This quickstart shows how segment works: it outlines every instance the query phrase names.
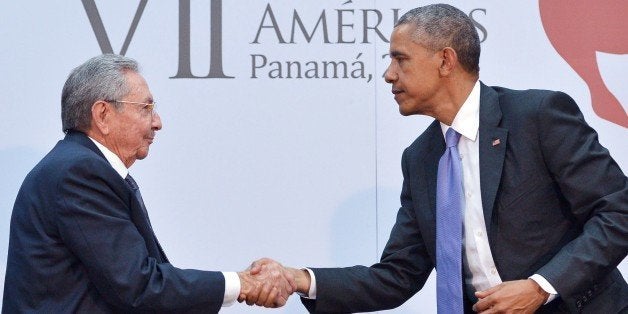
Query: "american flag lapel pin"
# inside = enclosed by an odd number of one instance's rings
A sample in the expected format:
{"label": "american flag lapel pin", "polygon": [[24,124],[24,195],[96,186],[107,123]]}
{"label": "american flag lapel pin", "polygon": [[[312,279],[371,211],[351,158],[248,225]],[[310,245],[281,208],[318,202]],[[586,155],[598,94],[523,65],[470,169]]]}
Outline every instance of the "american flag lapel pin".
{"label": "american flag lapel pin", "polygon": [[494,139],[492,143],[492,146],[496,146],[500,144],[500,139],[498,138],[496,139]]}

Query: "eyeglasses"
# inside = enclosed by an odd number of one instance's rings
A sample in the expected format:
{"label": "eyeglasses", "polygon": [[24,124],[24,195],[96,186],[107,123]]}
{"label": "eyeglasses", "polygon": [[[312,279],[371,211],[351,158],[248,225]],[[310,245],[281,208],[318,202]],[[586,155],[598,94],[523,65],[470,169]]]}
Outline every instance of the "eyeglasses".
{"label": "eyeglasses", "polygon": [[108,102],[125,103],[138,105],[142,105],[143,106],[142,109],[145,109],[152,112],[154,109],[156,104],[154,101],[150,103],[134,102],[130,101],[112,100]]}

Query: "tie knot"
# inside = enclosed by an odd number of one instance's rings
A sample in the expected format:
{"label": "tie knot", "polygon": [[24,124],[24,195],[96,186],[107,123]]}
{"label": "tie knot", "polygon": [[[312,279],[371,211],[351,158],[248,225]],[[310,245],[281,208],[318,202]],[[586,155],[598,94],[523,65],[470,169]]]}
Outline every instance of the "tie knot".
{"label": "tie knot", "polygon": [[129,175],[128,174],[124,180],[126,181],[126,182],[134,191],[139,189],[139,188],[135,180]]}
{"label": "tie knot", "polygon": [[448,147],[452,147],[457,145],[459,141],[461,135],[452,128],[450,127],[446,132],[445,139],[447,148]]}

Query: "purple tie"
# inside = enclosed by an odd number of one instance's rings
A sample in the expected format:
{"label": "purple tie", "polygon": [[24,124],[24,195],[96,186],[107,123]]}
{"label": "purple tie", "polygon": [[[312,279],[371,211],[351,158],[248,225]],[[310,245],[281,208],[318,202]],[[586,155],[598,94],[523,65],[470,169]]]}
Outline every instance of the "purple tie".
{"label": "purple tie", "polygon": [[436,258],[437,280],[437,310],[439,314],[448,314],[463,313],[462,260],[462,215],[463,193],[461,164],[457,146],[461,135],[450,127],[446,133],[446,148],[445,152],[439,161],[437,179],[436,216]]}

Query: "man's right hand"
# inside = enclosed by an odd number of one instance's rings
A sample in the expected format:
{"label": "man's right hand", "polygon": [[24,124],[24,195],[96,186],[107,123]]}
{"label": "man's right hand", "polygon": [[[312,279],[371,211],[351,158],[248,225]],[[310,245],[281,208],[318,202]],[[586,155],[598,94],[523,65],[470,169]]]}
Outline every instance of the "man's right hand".
{"label": "man's right hand", "polygon": [[274,308],[284,306],[288,298],[297,288],[294,272],[285,268],[277,262],[266,257],[255,262],[246,270],[238,273],[241,284],[241,291],[238,300],[240,302],[246,301],[247,305],[255,305]]}
{"label": "man's right hand", "polygon": [[309,291],[311,284],[311,279],[310,274],[307,270],[303,269],[296,269],[287,267],[285,268],[292,272],[296,282],[297,286],[296,292],[298,292],[303,295],[307,296],[309,295]]}

